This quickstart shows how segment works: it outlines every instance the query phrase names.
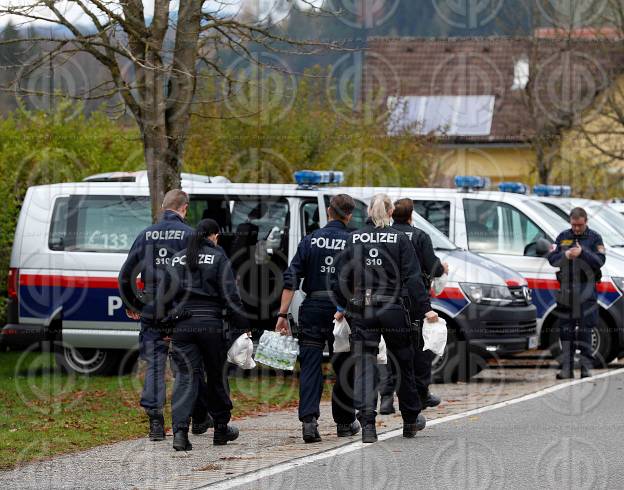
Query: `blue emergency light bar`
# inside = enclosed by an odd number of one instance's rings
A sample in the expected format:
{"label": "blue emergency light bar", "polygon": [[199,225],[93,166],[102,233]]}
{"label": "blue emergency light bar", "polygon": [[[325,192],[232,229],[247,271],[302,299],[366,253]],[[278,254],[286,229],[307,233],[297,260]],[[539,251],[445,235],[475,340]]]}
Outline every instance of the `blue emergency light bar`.
{"label": "blue emergency light bar", "polygon": [[455,180],[455,187],[463,189],[482,189],[490,185],[490,181],[488,177],[470,176],[456,176],[454,180]]}
{"label": "blue emergency light bar", "polygon": [[533,189],[534,194],[541,197],[571,197],[571,187],[567,185],[548,185],[540,184],[534,186]]}
{"label": "blue emergency light bar", "polygon": [[521,194],[527,194],[529,190],[528,186],[523,183],[519,182],[501,182],[498,186],[500,192],[514,193]]}
{"label": "blue emergency light bar", "polygon": [[323,184],[341,184],[344,180],[344,173],[341,171],[324,171],[302,170],[296,172],[293,174],[295,181],[298,185],[307,186]]}

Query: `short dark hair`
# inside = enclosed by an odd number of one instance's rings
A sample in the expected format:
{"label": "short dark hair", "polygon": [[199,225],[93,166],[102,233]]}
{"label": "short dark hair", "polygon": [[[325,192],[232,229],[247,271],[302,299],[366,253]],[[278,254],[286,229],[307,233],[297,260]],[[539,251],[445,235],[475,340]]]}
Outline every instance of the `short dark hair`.
{"label": "short dark hair", "polygon": [[332,209],[338,218],[343,219],[352,214],[355,208],[355,201],[350,195],[346,194],[339,194],[334,196],[330,199],[329,208]]}
{"label": "short dark hair", "polygon": [[400,223],[407,223],[410,219],[412,215],[414,209],[414,205],[412,200],[408,198],[404,198],[398,200],[394,202],[394,211],[392,217],[395,222]]}
{"label": "short dark hair", "polygon": [[569,216],[570,220],[575,219],[585,219],[586,222],[588,218],[587,212],[581,207],[574,207],[576,208],[572,209]]}

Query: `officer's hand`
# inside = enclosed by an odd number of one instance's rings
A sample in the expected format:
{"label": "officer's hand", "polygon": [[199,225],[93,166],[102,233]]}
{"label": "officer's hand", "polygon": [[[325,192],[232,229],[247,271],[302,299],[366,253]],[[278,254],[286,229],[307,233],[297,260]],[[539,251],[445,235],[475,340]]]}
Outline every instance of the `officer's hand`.
{"label": "officer's hand", "polygon": [[126,309],[125,311],[127,316],[131,319],[136,321],[140,320],[140,315],[139,313],[132,310]]}
{"label": "officer's hand", "polygon": [[337,321],[341,321],[344,317],[344,312],[342,311],[337,311],[334,316],[334,319]]}
{"label": "officer's hand", "polygon": [[289,335],[289,326],[287,318],[279,317],[276,324],[275,331],[280,333],[281,335],[285,336]]}
{"label": "officer's hand", "polygon": [[582,248],[578,242],[577,242],[575,246],[575,247],[569,249],[566,253],[567,257],[572,259],[577,258],[581,255],[583,249]]}
{"label": "officer's hand", "polygon": [[449,270],[449,266],[447,262],[443,262],[442,264],[444,273],[447,274],[448,274]]}
{"label": "officer's hand", "polygon": [[437,322],[439,318],[437,313],[435,311],[431,310],[425,314],[425,317],[428,323],[433,323]]}

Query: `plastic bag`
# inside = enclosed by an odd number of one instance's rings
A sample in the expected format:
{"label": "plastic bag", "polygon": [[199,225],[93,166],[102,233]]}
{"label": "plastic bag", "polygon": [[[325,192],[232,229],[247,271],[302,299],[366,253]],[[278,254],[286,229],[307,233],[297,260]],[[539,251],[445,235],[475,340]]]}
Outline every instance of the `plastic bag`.
{"label": "plastic bag", "polygon": [[387,349],[384,337],[382,334],[378,348],[377,363],[377,364],[386,365],[387,363]]}
{"label": "plastic bag", "polygon": [[227,352],[227,361],[240,367],[243,369],[252,369],[256,367],[253,357],[253,343],[250,337],[247,333],[244,333],[236,339],[236,340]]}
{"label": "plastic bag", "polygon": [[262,335],[259,341],[255,356],[255,361],[273,368],[293,371],[299,352],[298,340],[290,336],[282,336],[279,332],[265,330]]}
{"label": "plastic bag", "polygon": [[448,276],[445,272],[442,276],[434,278],[433,283],[432,281],[432,286],[434,293],[435,296],[439,296],[445,288],[448,281]]}
{"label": "plastic bag", "polygon": [[344,317],[339,321],[334,318],[334,323],[333,336],[334,334],[333,352],[337,353],[344,352],[350,352],[350,344],[349,337],[351,332],[350,327],[348,323]]}
{"label": "plastic bag", "polygon": [[447,330],[446,321],[442,318],[438,318],[438,321],[432,323],[424,319],[422,326],[422,333],[424,344],[423,351],[428,350],[439,356],[443,356],[447,341]]}

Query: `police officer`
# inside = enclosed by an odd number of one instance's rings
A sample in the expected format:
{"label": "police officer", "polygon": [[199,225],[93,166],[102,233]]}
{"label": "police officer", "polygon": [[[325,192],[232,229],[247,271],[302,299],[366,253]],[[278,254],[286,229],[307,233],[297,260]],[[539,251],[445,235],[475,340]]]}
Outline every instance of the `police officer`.
{"label": "police officer", "polygon": [[[448,272],[448,264],[442,263],[436,255],[429,235],[422,230],[412,225],[413,201],[408,198],[395,201],[392,227],[406,234],[412,243],[421,269],[423,282],[427,291],[430,291],[432,279]],[[434,355],[429,351],[422,351],[422,343],[419,338],[415,346],[414,369],[418,392],[423,408],[434,407],[441,403],[441,399],[428,390],[431,383],[431,366]],[[380,414],[386,414],[394,413],[394,387],[396,380],[393,370],[395,366],[389,360],[388,365],[379,365],[380,377]],[[411,311],[411,320],[421,320],[425,311]],[[427,311],[431,310],[431,304],[427,302],[420,305],[416,304]]]}
{"label": "police officer", "polygon": [[574,377],[573,369],[575,351],[579,347],[581,355],[581,377],[590,377],[593,363],[592,348],[592,329],[597,327],[598,319],[598,311],[596,291],[596,284],[601,278],[601,268],[605,262],[605,249],[602,238],[599,234],[588,228],[586,211],[578,206],[570,212],[571,229],[564,231],[557,237],[555,247],[548,257],[550,264],[560,269],[557,274],[560,285],[560,291],[557,299],[559,314],[560,337],[562,346],[562,369],[557,375],[557,379],[569,379]]}
{"label": "police officer", "polygon": [[[230,399],[226,364],[231,332],[224,328],[224,310],[237,332],[248,331],[247,321],[242,311],[242,304],[230,261],[217,241],[220,232],[219,225],[213,219],[204,219],[198,223],[196,233],[190,238],[187,249],[175,254],[171,261],[171,290],[175,293],[176,315],[180,319],[176,324],[172,337],[172,357],[177,371],[172,398],[172,424],[174,435],[173,446],[176,451],[191,450],[192,446],[188,439],[189,421],[194,403],[200,391],[204,389],[210,404],[208,408],[214,420],[213,445],[223,445],[238,438],[239,432],[236,427],[228,425],[231,416],[232,404]],[[206,385],[202,388],[203,369],[206,376]]]}
{"label": "police officer", "polygon": [[[375,423],[377,391],[375,366],[380,334],[384,336],[388,350],[398,363],[400,380],[398,388],[399,406],[403,419],[403,437],[411,438],[426,425],[417,391],[413,365],[415,333],[403,298],[407,297],[416,304],[415,310],[429,301],[429,296],[422,281],[421,271],[412,246],[406,235],[390,226],[393,204],[388,195],[380,194],[373,197],[368,209],[369,219],[364,227],[350,235],[344,251],[337,259],[337,280],[333,288],[338,304],[346,308],[351,321],[352,354],[355,362],[355,403],[362,428],[362,442],[367,443],[377,442]],[[430,321],[437,321],[437,313],[428,310],[425,315]]]}
{"label": "police officer", "polygon": [[[328,222],[326,226],[307,235],[300,243],[296,254],[284,275],[284,287],[276,330],[286,335],[289,330],[287,313],[295,292],[303,278],[302,289],[307,295],[299,310],[300,386],[299,418],[302,423],[302,435],[305,443],[321,442],[317,421],[320,415],[320,403],[323,387],[322,359],[324,346],[327,341],[331,352],[333,345],[333,318],[342,319],[343,313],[337,312],[331,289],[335,270],[334,257],[343,250],[350,233],[345,225],[350,221],[355,205],[354,199],[344,193],[331,197],[328,211]],[[337,426],[337,437],[345,437],[357,434],[360,428],[355,416],[352,397],[352,381],[353,371],[348,363],[349,352],[333,354],[332,363],[336,378],[332,394],[332,414]]]}
{"label": "police officer", "polygon": [[[127,308],[126,312],[129,318],[142,321],[139,339],[140,355],[147,365],[140,405],[145,409],[149,419],[149,438],[153,441],[161,441],[165,439],[163,409],[166,401],[165,372],[168,353],[168,320],[172,296],[166,289],[167,265],[175,253],[185,248],[193,229],[184,222],[189,202],[188,196],[183,190],[175,189],[166,193],[162,206],[163,212],[159,222],[148,227],[139,234],[132,246],[119,274],[119,287],[121,296]],[[206,407],[206,402],[203,396],[198,401],[193,419],[193,431],[197,434],[203,433],[213,424]],[[139,274],[145,287],[140,293],[137,289],[136,281]]]}

